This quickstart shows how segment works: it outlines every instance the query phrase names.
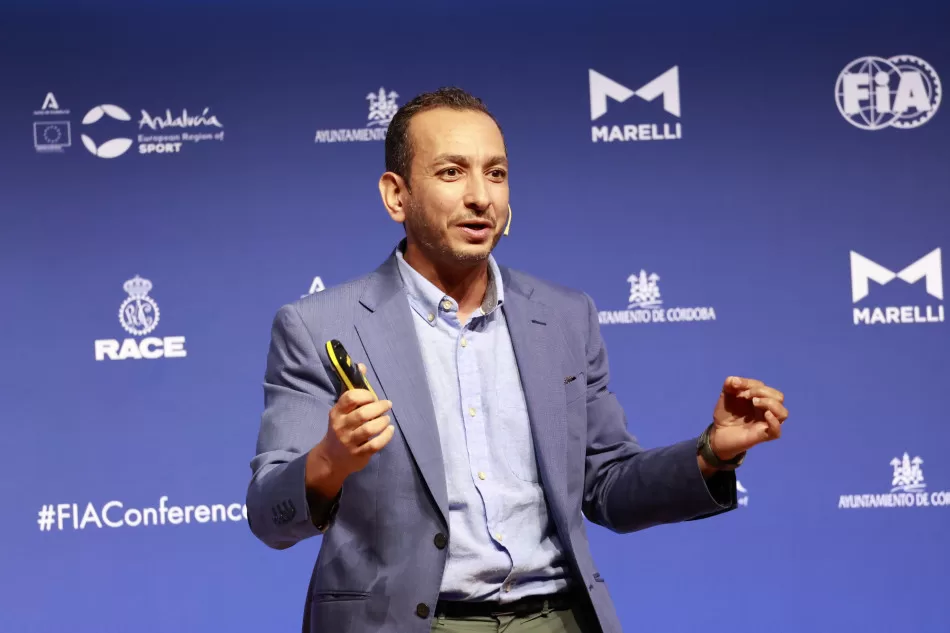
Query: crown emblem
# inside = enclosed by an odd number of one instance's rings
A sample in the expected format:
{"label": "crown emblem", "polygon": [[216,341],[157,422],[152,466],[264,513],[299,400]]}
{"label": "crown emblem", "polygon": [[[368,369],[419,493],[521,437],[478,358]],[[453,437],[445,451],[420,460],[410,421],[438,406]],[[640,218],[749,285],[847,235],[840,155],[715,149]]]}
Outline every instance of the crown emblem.
{"label": "crown emblem", "polygon": [[119,321],[123,328],[132,335],[141,336],[147,335],[154,330],[158,323],[160,316],[158,305],[147,293],[154,287],[151,281],[137,275],[123,283],[123,288],[129,296],[124,300],[119,309]]}
{"label": "crown emblem", "polygon": [[145,297],[152,288],[153,286],[152,282],[137,275],[135,277],[123,283],[123,288],[130,297],[135,298]]}

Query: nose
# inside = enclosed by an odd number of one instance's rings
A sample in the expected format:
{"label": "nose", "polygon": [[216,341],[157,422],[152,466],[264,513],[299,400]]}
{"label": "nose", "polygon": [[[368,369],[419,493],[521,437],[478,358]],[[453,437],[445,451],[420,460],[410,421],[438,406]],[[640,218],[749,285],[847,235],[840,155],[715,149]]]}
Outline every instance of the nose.
{"label": "nose", "polygon": [[491,201],[487,184],[483,178],[472,178],[468,180],[468,186],[463,201],[466,207],[471,210],[481,213],[486,212],[491,205]]}

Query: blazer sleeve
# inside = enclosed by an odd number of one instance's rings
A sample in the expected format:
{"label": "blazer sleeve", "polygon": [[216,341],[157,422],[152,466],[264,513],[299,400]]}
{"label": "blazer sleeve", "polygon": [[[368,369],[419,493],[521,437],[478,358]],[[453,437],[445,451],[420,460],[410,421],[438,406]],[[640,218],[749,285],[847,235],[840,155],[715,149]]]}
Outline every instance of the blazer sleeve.
{"label": "blazer sleeve", "polygon": [[644,529],[655,525],[704,518],[736,508],[735,472],[720,471],[708,480],[704,478],[698,464],[696,448],[699,436],[669,446],[645,450],[627,430],[626,416],[616,397],[609,389],[609,371],[607,353],[600,331],[597,311],[592,299],[585,294],[588,311],[588,336],[586,350],[587,380],[587,435],[583,511],[588,519],[613,531],[623,533]]}
{"label": "blazer sleeve", "polygon": [[273,321],[263,386],[265,404],[260,424],[255,454],[250,463],[252,474],[246,497],[249,526],[255,536],[272,548],[285,549],[304,539],[324,532],[336,511],[339,499],[323,499],[313,493],[308,494],[305,485],[305,470],[307,454],[324,436],[328,427],[329,412],[336,400],[336,390],[326,371],[317,347],[293,304],[286,304],[279,309]]}

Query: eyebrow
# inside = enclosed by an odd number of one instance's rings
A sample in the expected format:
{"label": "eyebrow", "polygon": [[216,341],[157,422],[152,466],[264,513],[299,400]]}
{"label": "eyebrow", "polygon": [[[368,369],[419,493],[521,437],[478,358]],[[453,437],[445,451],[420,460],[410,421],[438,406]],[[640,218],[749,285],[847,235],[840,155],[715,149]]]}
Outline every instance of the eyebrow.
{"label": "eyebrow", "polygon": [[[450,163],[455,163],[467,166],[469,165],[469,160],[465,156],[449,154],[440,154],[433,159],[433,164]],[[501,165],[507,167],[508,165],[508,159],[503,155],[497,155],[489,158],[485,163],[489,165]]]}

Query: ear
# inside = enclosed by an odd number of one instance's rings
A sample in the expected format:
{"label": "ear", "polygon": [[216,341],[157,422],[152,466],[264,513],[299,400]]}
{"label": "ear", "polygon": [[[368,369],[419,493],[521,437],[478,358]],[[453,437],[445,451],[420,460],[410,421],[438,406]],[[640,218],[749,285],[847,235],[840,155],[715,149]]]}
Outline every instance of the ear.
{"label": "ear", "polygon": [[380,178],[379,183],[379,189],[384,206],[392,219],[397,222],[402,223],[405,221],[405,213],[406,203],[405,198],[408,191],[408,186],[404,179],[396,173],[387,171]]}

